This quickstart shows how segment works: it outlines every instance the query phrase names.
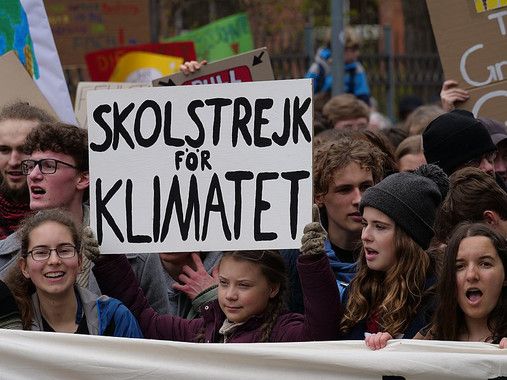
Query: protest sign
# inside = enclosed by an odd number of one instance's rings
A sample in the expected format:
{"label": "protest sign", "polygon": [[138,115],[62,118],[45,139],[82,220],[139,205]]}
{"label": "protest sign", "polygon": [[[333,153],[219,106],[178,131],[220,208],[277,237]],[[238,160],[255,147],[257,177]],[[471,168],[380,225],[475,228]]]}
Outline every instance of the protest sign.
{"label": "protest sign", "polygon": [[[70,97],[65,79],[42,0],[3,0],[0,9],[0,54],[4,54],[12,50],[16,52],[17,56],[40,91],[51,106],[51,113],[64,122],[75,123]],[[27,95],[23,88],[14,88],[6,86],[4,81],[4,97],[11,98],[15,95],[19,97],[20,91]],[[8,78],[9,83],[16,82],[15,78]],[[35,97],[39,97],[39,91],[35,91]]]}
{"label": "protest sign", "polygon": [[142,83],[151,82],[162,75],[168,75],[173,74],[179,71],[181,64],[183,64],[183,58],[147,52],[132,51],[120,57],[114,70],[109,80],[115,82],[125,82]]}
{"label": "protest sign", "polygon": [[466,89],[470,94],[470,98],[459,107],[473,112],[477,116],[489,117],[503,122],[507,122],[507,79],[504,74],[507,63],[507,32],[506,28],[507,18],[507,5],[496,1],[474,1],[448,0],[444,1],[436,0],[426,0],[444,72],[446,78],[456,80],[461,88]]}
{"label": "protest sign", "polygon": [[127,45],[150,43],[150,0],[45,0],[46,7],[54,37],[60,56],[63,65],[81,65],[85,63],[84,57],[88,52]]}
{"label": "protest sign", "polygon": [[212,84],[229,83],[246,82],[268,80],[274,80],[274,77],[269,56],[265,47],[229,58],[208,64],[204,66],[196,72],[186,75],[180,72],[161,78],[157,79],[153,81],[153,86],[193,85],[204,84]]}
{"label": "protest sign", "polygon": [[56,118],[58,117],[53,109],[23,66],[18,59],[16,54],[12,51],[0,56],[0,82],[4,91],[0,91],[0,107],[19,101],[24,101],[28,102],[32,105],[41,108]]}
{"label": "protest sign", "polygon": [[118,60],[120,58],[128,52],[141,51],[156,53],[177,57],[182,57],[184,61],[190,61],[196,59],[194,44],[190,41],[182,42],[159,43],[135,45],[131,46],[124,46],[116,48],[104,49],[86,54],[85,58],[89,73],[92,81],[109,81]]}
{"label": "protest sign", "polygon": [[209,61],[215,61],[254,49],[253,40],[247,15],[243,13],[238,14],[223,18],[202,27],[165,40],[166,42],[187,41],[194,41],[197,56],[200,60],[205,59]]}
{"label": "protest sign", "polygon": [[125,82],[121,83],[109,82],[79,82],[77,87],[75,101],[74,105],[74,109],[79,126],[83,128],[87,128],[87,110],[86,99],[88,91],[93,90],[121,89],[131,88],[146,87],[152,87],[151,83],[129,83]]}
{"label": "protest sign", "polygon": [[[297,380],[320,379],[402,380],[471,379],[504,379],[507,375],[507,353],[496,345],[477,342],[451,342],[416,340],[393,340],[382,350],[372,351],[361,341],[339,341],[284,343],[246,343],[224,344],[189,343],[148,339],[134,339],[113,337],[12,330],[2,329],[0,333],[0,366],[5,379],[87,379],[108,378],[112,379],[137,378],[145,380],[174,379],[206,379],[233,380],[286,379]],[[227,357],[227,365],[223,364]]]}
{"label": "protest sign", "polygon": [[90,188],[91,220],[103,253],[156,252],[211,250],[289,248],[299,247],[304,225],[311,220],[312,188],[312,87],[309,79],[211,85],[162,87],[89,92],[87,97],[91,184]]}

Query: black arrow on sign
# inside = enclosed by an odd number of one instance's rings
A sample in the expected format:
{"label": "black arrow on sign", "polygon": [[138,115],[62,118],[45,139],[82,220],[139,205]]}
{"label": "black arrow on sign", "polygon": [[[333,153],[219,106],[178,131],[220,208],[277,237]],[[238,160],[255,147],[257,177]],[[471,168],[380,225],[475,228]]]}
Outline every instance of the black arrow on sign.
{"label": "black arrow on sign", "polygon": [[261,59],[264,53],[264,51],[262,51],[259,56],[254,56],[253,61],[252,67],[253,66],[255,66],[262,63],[262,60]]}
{"label": "black arrow on sign", "polygon": [[171,80],[169,77],[165,83],[163,80],[160,80],[157,82],[156,83],[157,86],[173,86],[177,85],[173,82],[172,78]]}

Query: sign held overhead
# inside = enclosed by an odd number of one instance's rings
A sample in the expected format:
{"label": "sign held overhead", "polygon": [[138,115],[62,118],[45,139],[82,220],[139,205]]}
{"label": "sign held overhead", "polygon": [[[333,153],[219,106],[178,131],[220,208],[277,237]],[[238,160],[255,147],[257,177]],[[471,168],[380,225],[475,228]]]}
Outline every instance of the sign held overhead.
{"label": "sign held overhead", "polygon": [[196,72],[186,75],[181,72],[154,80],[153,86],[197,85],[202,84],[215,84],[273,80],[274,77],[267,48],[263,47],[255,50],[222,60],[210,63],[204,66]]}
{"label": "sign held overhead", "polygon": [[227,84],[219,86],[214,85],[147,88],[87,92],[91,186],[91,220],[104,253],[203,251],[243,249],[275,249],[299,247],[304,225],[311,220],[312,190],[312,89],[310,79]]}

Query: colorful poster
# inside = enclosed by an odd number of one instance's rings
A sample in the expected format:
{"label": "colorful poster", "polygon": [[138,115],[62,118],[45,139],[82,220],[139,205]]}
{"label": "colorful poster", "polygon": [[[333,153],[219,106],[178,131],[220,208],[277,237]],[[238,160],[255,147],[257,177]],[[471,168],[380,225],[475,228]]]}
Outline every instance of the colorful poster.
{"label": "colorful poster", "polygon": [[129,52],[121,57],[117,63],[114,71],[109,80],[113,82],[147,83],[152,81],[165,75],[170,75],[179,71],[180,65],[184,62],[183,59],[184,58],[146,52]]}
{"label": "colorful poster", "polygon": [[[76,122],[67,85],[65,79],[42,0],[2,0],[0,7],[0,56],[11,50],[15,51],[18,57],[50,105],[62,121],[75,124]],[[1,87],[5,90],[9,91],[9,88]]]}
{"label": "colorful poster", "polygon": [[506,6],[507,6],[507,0],[474,0],[475,4],[476,11],[479,13],[492,10]]}
{"label": "colorful poster", "polygon": [[15,51],[19,59],[25,67],[29,74],[35,79],[39,79],[39,70],[36,57],[34,51],[33,43],[26,13],[19,0],[3,0],[0,10],[0,54],[3,54],[11,50]]}
{"label": "colorful poster", "polygon": [[197,59],[193,42],[188,41],[183,42],[159,43],[126,46],[96,51],[86,54],[85,58],[89,73],[92,81],[108,81],[115,68],[118,59],[128,52],[137,51],[142,51],[155,53],[178,57],[182,57],[184,61],[189,61]]}
{"label": "colorful poster", "polygon": [[253,40],[247,15],[243,13],[239,13],[219,20],[197,29],[166,40],[167,42],[182,41],[193,41],[195,45],[197,56],[200,60],[205,59],[209,61],[214,61],[252,50],[254,47]]}

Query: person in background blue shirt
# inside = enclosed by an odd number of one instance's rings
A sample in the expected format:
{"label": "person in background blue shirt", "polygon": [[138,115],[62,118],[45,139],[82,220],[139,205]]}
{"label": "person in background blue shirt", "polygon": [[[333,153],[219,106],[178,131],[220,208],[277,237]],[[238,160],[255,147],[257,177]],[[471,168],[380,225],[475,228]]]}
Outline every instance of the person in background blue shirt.
{"label": "person in background blue shirt", "polygon": [[[359,99],[370,105],[370,90],[368,85],[366,73],[364,68],[358,60],[359,54],[359,39],[356,33],[350,27],[345,29],[345,48],[344,53],[345,69],[344,84],[345,92],[355,95]],[[313,84],[314,93],[325,92],[330,92],[332,88],[331,55],[330,43],[325,47],[318,48],[314,61],[305,75],[306,78],[314,79]]]}

